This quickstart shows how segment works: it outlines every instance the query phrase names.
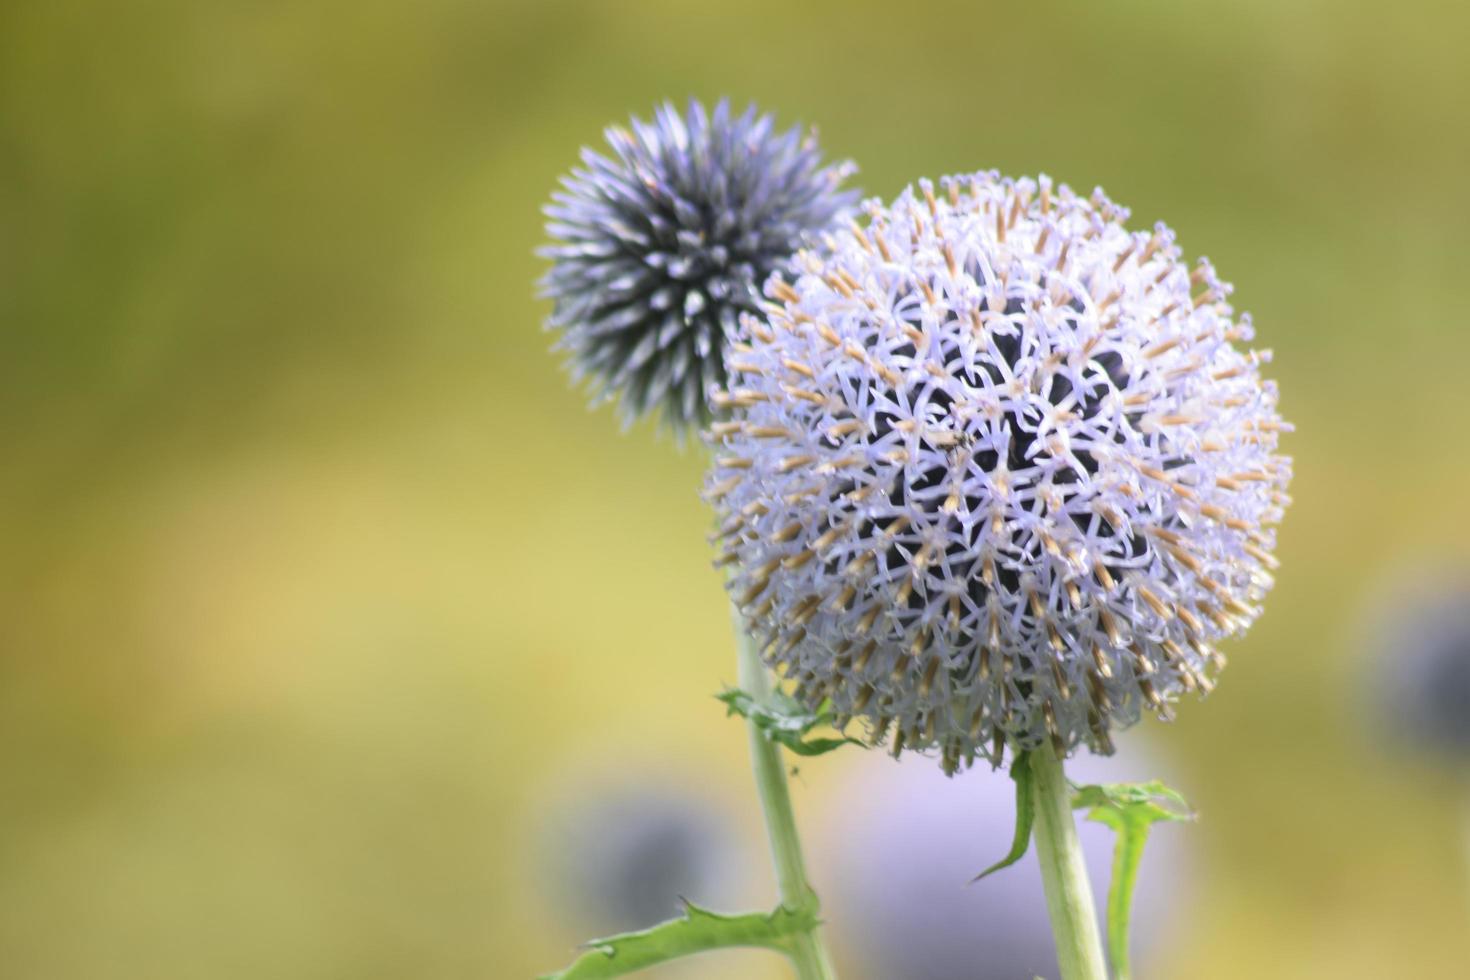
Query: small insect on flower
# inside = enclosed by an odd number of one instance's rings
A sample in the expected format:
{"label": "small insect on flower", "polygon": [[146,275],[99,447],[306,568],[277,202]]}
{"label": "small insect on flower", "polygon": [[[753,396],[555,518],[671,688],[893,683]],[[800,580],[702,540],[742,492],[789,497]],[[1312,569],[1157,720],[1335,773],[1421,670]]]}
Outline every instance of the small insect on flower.
{"label": "small insect on flower", "polygon": [[725,352],[741,312],[758,310],[761,284],[775,271],[785,269],[806,236],[826,228],[856,202],[856,193],[840,189],[856,168],[850,163],[823,165],[814,134],[794,128],[776,133],[772,118],[750,109],[734,118],[723,100],[710,116],[697,101],[682,115],[669,103],[658,109],[651,124],[634,118],[629,127],[611,126],[605,134],[612,158],[584,148],[581,167],[571,172],[546,208],[548,234],[558,242],[539,251],[553,263],[541,282],[542,294],[555,302],[547,327],[561,334],[557,347],[568,352],[575,379],[589,378],[601,399],[620,397],[626,422],[659,408],[664,422],[677,433],[708,421],[707,390],[726,381]]}
{"label": "small insect on flower", "polygon": [[1127,212],[1098,191],[1086,199],[1046,178],[1013,180],[983,172],[909,189],[888,207],[869,201],[866,220],[836,232],[828,249],[802,252],[794,280],[772,276],[764,316],[746,316],[730,357],[731,384],[713,398],[728,415],[709,430],[717,454],[705,491],[721,517],[722,562],[734,567],[729,587],[771,662],[809,705],[829,699],[838,720],[864,719],[874,744],[890,738],[893,750],[939,748],[946,771],[1049,740],[1065,755],[1081,743],[1107,754],[1111,731],[1133,724],[1145,707],[1165,717],[1180,691],[1207,692],[1223,660],[1215,644],[1252,622],[1272,582],[1274,525],[1288,502],[1289,461],[1275,452],[1282,430],[1275,386],[1258,375],[1269,354],[1236,348],[1253,337],[1251,323],[1225,303],[1230,290],[1206,259],[1187,267],[1168,227],[1127,231]]}

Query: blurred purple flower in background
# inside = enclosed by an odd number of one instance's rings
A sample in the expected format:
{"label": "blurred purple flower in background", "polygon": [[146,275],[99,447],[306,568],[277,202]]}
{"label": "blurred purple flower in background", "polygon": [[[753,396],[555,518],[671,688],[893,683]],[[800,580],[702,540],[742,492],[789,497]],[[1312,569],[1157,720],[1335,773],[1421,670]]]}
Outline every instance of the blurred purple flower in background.
{"label": "blurred purple flower in background", "polygon": [[546,808],[541,843],[542,861],[547,871],[548,890],[559,915],[571,917],[580,925],[579,935],[604,935],[647,927],[679,914],[683,897],[700,904],[725,907],[739,890],[740,840],[710,801],[694,792],[665,783],[636,780],[615,785],[586,784],[566,794],[560,806]]}
{"label": "blurred purple flower in background", "polygon": [[[1004,773],[975,769],[951,779],[926,760],[909,757],[898,763],[872,755],[850,769],[846,780],[823,801],[828,821],[816,837],[815,878],[823,888],[824,909],[846,979],[853,980],[1028,980],[1033,976],[1056,977],[1056,956],[1034,849],[1019,863],[972,885],[966,882],[1009,850],[1015,825],[1014,784]],[[1148,961],[1183,899],[1188,872],[1182,865],[1187,837],[1164,827],[1151,835],[1141,865],[1133,919],[1133,949],[1140,976],[1149,976]],[[1078,756],[1070,774],[1078,782],[1114,782],[1157,776],[1161,768],[1133,742],[1123,741],[1117,757]],[[1079,820],[1078,828],[1099,909],[1105,909],[1114,835],[1100,824]]]}
{"label": "blurred purple flower in background", "polygon": [[1369,633],[1372,661],[1366,673],[1380,727],[1395,741],[1411,744],[1447,762],[1470,760],[1470,569],[1460,568],[1428,578],[1422,574],[1385,588],[1379,596]]}

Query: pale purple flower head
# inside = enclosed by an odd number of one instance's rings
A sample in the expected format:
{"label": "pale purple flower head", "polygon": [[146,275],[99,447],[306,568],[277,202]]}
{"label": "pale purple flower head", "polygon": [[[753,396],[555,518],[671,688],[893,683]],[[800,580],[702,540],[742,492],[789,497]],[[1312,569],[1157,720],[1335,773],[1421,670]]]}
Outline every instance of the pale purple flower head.
{"label": "pale purple flower head", "polygon": [[541,282],[542,294],[555,302],[547,327],[561,334],[557,347],[568,352],[574,378],[588,378],[599,398],[620,397],[626,421],[659,408],[664,423],[679,432],[708,420],[707,389],[725,382],[724,355],[741,313],[758,309],[761,284],[775,271],[784,270],[807,234],[825,229],[857,199],[839,186],[856,169],[849,163],[823,165],[814,135],[796,127],[777,133],[770,115],[758,115],[753,106],[736,118],[722,100],[711,115],[696,101],[682,114],[666,102],[648,124],[638,119],[605,130],[611,158],[584,148],[581,167],[571,172],[546,208],[548,234],[558,242],[540,250],[553,264]]}
{"label": "pale purple flower head", "polygon": [[1253,328],[1225,302],[1230,290],[1206,259],[1187,267],[1169,229],[1128,231],[1125,211],[1098,191],[1086,198],[1051,182],[978,173],[908,190],[888,207],[870,201],[867,222],[831,234],[822,251],[803,251],[794,280],[773,276],[762,316],[748,316],[729,358],[730,384],[714,399],[729,415],[710,429],[717,454],[705,492],[718,509],[732,595],[774,664],[809,705],[829,699],[839,720],[862,718],[873,742],[891,736],[894,750],[937,748],[947,770],[1050,740],[1065,754],[1080,744],[1108,753],[1111,730],[1134,724],[1145,707],[1163,715],[1180,691],[1208,691],[1222,659],[1215,644],[1252,623],[1272,581],[1274,524],[1282,516],[1291,466],[1276,450],[1281,430],[1275,386],[1258,375],[1267,353],[1241,350]]}

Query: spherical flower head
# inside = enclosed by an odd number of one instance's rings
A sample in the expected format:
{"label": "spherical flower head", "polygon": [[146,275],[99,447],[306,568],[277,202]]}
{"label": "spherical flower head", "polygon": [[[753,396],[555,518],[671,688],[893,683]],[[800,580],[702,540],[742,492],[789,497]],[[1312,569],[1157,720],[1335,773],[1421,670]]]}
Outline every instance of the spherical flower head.
{"label": "spherical flower head", "polygon": [[795,281],[772,277],[764,316],[744,319],[748,337],[731,349],[731,386],[715,398],[730,414],[710,429],[718,453],[705,491],[718,510],[732,594],[773,663],[810,705],[829,699],[838,720],[863,719],[874,743],[891,735],[893,750],[938,748],[946,770],[1050,741],[1065,755],[1081,744],[1111,752],[1110,731],[1135,723],[1145,707],[1165,717],[1180,691],[1208,692],[1222,659],[1215,644],[1252,622],[1272,581],[1274,524],[1281,516],[1291,467],[1276,451],[1281,423],[1275,386],[1258,376],[1265,353],[1239,350],[1253,329],[1224,302],[1230,290],[1205,259],[1188,268],[1168,228],[1129,232],[1125,212],[1098,191],[1086,199],[1050,182],[980,173],[906,191],[891,206],[867,205],[869,221],[834,233],[825,250],[803,252]]}
{"label": "spherical flower head", "polygon": [[547,327],[560,333],[559,348],[568,352],[574,377],[590,379],[599,398],[620,397],[626,422],[659,408],[665,423],[680,432],[708,421],[707,390],[725,382],[724,353],[742,312],[758,309],[761,283],[774,272],[785,268],[807,234],[824,229],[857,200],[839,186],[855,169],[850,163],[823,165],[814,136],[795,127],[777,133],[770,115],[757,115],[753,106],[734,118],[723,100],[710,116],[696,101],[682,115],[669,103],[658,109],[651,124],[634,118],[629,127],[613,126],[605,134],[612,158],[584,149],[581,161],[546,208],[548,234],[558,242],[540,250],[553,264],[541,283],[543,295],[555,301]]}

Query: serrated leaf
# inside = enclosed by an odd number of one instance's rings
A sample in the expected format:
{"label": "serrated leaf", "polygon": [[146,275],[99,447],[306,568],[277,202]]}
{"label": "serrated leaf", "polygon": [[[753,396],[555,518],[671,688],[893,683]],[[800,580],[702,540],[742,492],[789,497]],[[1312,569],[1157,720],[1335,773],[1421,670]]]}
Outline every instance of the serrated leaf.
{"label": "serrated leaf", "polygon": [[1016,825],[1012,846],[1008,854],[999,861],[975,876],[969,883],[973,884],[993,873],[1018,862],[1026,853],[1029,845],[1034,817],[1034,802],[1031,791],[1031,769],[1029,765],[1029,753],[1022,752],[1017,755],[1010,770],[1010,776],[1016,784]]}
{"label": "serrated leaf", "polygon": [[562,971],[543,975],[539,980],[597,980],[619,976],[676,958],[721,948],[740,947],[767,948],[789,954],[791,937],[814,929],[818,923],[814,908],[792,910],[782,906],[772,912],[723,915],[700,907],[686,900],[683,915],[647,929],[594,940],[586,944],[586,951]]}
{"label": "serrated leaf", "polygon": [[748,719],[769,739],[777,742],[796,754],[809,757],[824,754],[848,744],[864,744],[858,740],[848,737],[829,737],[807,738],[808,733],[819,726],[831,725],[831,712],[825,708],[816,712],[809,711],[793,698],[781,691],[773,691],[768,702],[760,702],[746,692],[737,688],[730,688],[715,696],[726,705],[728,715],[739,715]]}
{"label": "serrated leaf", "polygon": [[1073,809],[1089,809],[1086,818],[1111,827],[1116,836],[1112,874],[1107,903],[1108,942],[1115,976],[1120,980],[1128,980],[1130,973],[1129,935],[1132,898],[1135,890],[1138,868],[1151,827],[1156,822],[1193,820],[1194,815],[1181,795],[1158,780],[1144,783],[1093,785],[1074,787]]}

